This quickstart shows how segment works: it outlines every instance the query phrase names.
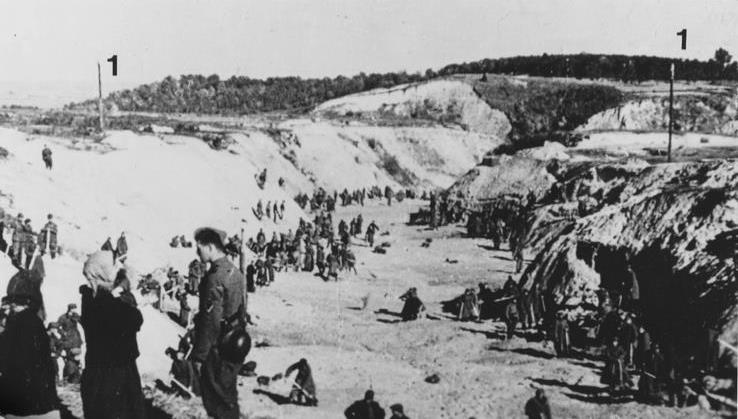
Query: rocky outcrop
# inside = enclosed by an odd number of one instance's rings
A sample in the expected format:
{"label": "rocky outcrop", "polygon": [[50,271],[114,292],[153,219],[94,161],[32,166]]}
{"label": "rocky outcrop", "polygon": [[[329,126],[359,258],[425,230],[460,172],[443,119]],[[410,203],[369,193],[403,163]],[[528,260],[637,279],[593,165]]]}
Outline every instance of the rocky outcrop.
{"label": "rocky outcrop", "polygon": [[528,286],[536,286],[558,304],[566,307],[572,317],[588,318],[594,316],[601,302],[602,290],[616,290],[629,267],[635,275],[640,288],[641,304],[645,323],[658,336],[672,336],[686,353],[695,350],[702,335],[709,328],[720,330],[725,338],[736,342],[736,278],[731,241],[720,238],[727,232],[738,227],[738,164],[723,161],[719,162],[669,164],[656,166],[601,165],[584,172],[569,182],[578,182],[583,193],[578,198],[590,197],[598,201],[600,206],[592,213],[578,219],[568,220],[551,217],[552,206],[545,206],[537,211],[529,245],[537,251],[534,262],[527,268],[524,278]]}
{"label": "rocky outcrop", "polygon": [[[683,96],[675,98],[673,111],[674,127],[677,131],[710,133],[732,135],[738,135],[738,128],[736,120],[738,116],[738,96],[733,95],[719,94],[720,95],[690,96]],[[579,131],[618,130],[639,131],[664,131],[668,129],[669,111],[668,96],[663,97],[645,98],[628,101],[617,107],[605,110],[590,117],[585,124],[578,127]]]}

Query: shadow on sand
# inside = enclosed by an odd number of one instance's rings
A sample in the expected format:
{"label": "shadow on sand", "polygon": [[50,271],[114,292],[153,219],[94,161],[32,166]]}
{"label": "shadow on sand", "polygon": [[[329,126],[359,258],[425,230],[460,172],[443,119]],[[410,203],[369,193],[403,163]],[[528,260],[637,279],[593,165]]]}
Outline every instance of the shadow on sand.
{"label": "shadow on sand", "polygon": [[289,397],[267,391],[263,389],[254,389],[253,392],[254,394],[263,395],[267,396],[274,402],[278,405],[283,405],[291,403]]}

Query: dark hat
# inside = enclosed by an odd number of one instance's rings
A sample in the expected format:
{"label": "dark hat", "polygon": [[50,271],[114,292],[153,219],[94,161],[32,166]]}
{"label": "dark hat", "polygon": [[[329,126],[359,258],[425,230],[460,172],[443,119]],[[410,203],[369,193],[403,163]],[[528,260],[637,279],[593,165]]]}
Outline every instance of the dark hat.
{"label": "dark hat", "polygon": [[220,239],[220,247],[224,249],[228,243],[228,237],[226,232],[222,230],[210,227],[202,227],[195,230],[194,234],[195,240],[203,234],[213,234]]}
{"label": "dark hat", "polygon": [[52,219],[53,217],[53,216],[50,212],[47,216],[48,219]]}
{"label": "dark hat", "polygon": [[19,213],[17,217],[17,218],[22,219],[23,219],[23,214],[21,213]]}
{"label": "dark hat", "polygon": [[54,329],[58,328],[58,324],[55,322],[50,322],[47,326],[47,330]]}
{"label": "dark hat", "polygon": [[400,413],[404,414],[404,410],[402,404],[397,403],[390,406],[390,410],[393,412]]}
{"label": "dark hat", "polygon": [[69,305],[68,303],[67,310],[75,309],[79,307],[74,303],[70,303]]}

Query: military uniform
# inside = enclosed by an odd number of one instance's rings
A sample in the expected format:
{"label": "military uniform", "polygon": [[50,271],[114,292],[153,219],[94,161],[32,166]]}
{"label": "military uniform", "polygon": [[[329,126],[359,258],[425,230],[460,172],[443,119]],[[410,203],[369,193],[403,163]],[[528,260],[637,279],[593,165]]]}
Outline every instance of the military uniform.
{"label": "military uniform", "polygon": [[243,318],[246,307],[243,289],[245,281],[241,273],[225,256],[211,263],[211,268],[202,279],[199,289],[199,311],[195,320],[195,330],[194,347],[191,355],[192,359],[203,363],[200,378],[203,403],[208,414],[216,418],[239,418],[237,383],[237,378],[241,365],[236,364],[222,359],[219,352],[218,345],[222,330],[222,322],[237,317]]}

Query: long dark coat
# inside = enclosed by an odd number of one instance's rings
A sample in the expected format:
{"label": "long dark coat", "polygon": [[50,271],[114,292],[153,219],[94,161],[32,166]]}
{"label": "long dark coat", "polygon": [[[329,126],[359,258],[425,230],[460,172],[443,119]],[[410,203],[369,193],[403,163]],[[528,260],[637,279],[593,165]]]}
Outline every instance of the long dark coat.
{"label": "long dark coat", "polygon": [[58,399],[55,383],[55,363],[51,356],[50,341],[42,322],[33,310],[27,309],[16,314],[10,316],[3,334],[0,359],[4,361],[0,367],[2,371],[2,378],[0,382],[0,410],[7,414],[13,414],[18,416],[39,415],[58,409]]}
{"label": "long dark coat", "polygon": [[136,364],[139,353],[136,336],[143,322],[142,316],[136,305],[134,297],[126,291],[117,298],[101,288],[94,296],[91,288],[84,286],[79,289],[82,295],[81,314],[81,322],[87,343],[86,364],[81,380],[81,393],[85,417],[105,419],[134,419],[143,418],[145,414],[144,399],[141,387],[140,377]]}

